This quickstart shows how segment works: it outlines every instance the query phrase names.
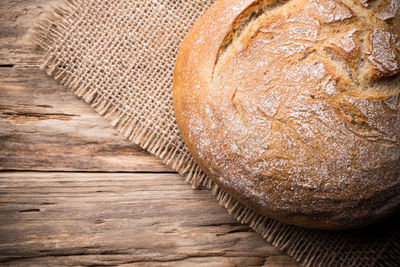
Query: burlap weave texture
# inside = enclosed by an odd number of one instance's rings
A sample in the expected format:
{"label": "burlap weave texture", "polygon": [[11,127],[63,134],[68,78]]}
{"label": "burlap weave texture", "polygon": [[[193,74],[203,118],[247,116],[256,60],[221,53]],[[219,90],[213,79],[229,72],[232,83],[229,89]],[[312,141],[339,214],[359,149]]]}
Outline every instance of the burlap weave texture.
{"label": "burlap weave texture", "polygon": [[321,231],[305,229],[283,224],[257,214],[240,203],[218,188],[200,169],[193,160],[180,136],[173,114],[171,91],[174,62],[179,46],[190,27],[203,12],[212,4],[215,0],[142,0],[138,1],[116,0],[76,0],[60,2],[34,29],[34,42],[44,49],[43,68],[53,77],[86,101],[100,114],[110,119],[120,132],[132,141],[156,155],[186,178],[194,187],[203,186],[210,188],[224,207],[238,220],[249,225],[269,242],[283,250],[299,262],[312,266],[395,266],[400,263],[400,235],[398,218],[364,229],[348,231]]}

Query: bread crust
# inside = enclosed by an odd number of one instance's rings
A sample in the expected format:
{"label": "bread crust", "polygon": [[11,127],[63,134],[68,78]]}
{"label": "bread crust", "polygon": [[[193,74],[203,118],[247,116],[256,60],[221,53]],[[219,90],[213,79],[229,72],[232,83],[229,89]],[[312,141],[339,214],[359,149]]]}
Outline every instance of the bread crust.
{"label": "bread crust", "polygon": [[283,222],[310,228],[329,229],[353,228],[376,222],[398,211],[400,203],[400,40],[398,0],[386,1],[319,0],[261,1],[248,0],[242,1],[218,0],[195,24],[183,42],[176,60],[173,88],[173,101],[176,120],[183,138],[195,160],[208,176],[232,196],[258,212]]}

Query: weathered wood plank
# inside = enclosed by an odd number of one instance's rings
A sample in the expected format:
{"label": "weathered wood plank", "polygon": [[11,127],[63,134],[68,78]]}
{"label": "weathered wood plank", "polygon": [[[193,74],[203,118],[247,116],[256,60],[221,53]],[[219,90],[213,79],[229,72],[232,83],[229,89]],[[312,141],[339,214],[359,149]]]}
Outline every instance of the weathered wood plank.
{"label": "weathered wood plank", "polygon": [[39,69],[24,69],[12,68],[11,70],[0,68],[0,169],[36,170],[89,171],[140,171],[171,172],[172,170],[167,167],[158,159],[129,142],[122,136],[104,119],[92,110],[89,106],[63,87],[58,85]]}
{"label": "weathered wood plank", "polygon": [[[154,261],[132,260],[130,256],[122,255],[81,255],[77,256],[59,256],[55,257],[51,256],[37,259],[37,258],[21,260],[15,262],[2,264],[4,266],[23,267],[28,266],[32,267],[55,266],[120,266],[147,267],[162,267],[166,266],[177,267],[197,266],[202,267],[233,267],[244,266],[249,267],[253,266],[256,267],[260,266],[260,258],[244,257],[225,257],[189,256],[185,258],[175,260],[163,261]],[[284,262],[286,263],[268,263],[263,267],[293,267],[298,265],[289,261]],[[271,256],[273,259],[275,256]]]}
{"label": "weathered wood plank", "polygon": [[[21,265],[61,264],[76,265],[139,263],[151,266],[155,264],[162,266],[185,266],[192,264],[207,266],[262,266],[266,257],[284,255],[259,237],[247,227],[238,223],[223,210],[209,192],[189,190],[178,174],[62,173],[2,172],[0,176],[0,244],[0,262],[4,264]],[[284,256],[283,264],[293,263],[288,257]]]}

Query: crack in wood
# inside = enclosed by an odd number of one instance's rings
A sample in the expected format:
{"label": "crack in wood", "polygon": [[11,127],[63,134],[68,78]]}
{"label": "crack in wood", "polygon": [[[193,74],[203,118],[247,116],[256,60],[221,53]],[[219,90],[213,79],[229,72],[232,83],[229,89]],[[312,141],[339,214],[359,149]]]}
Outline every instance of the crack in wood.
{"label": "crack in wood", "polygon": [[33,213],[31,212],[36,213],[42,211],[39,209],[27,209],[25,210],[20,210],[17,212],[22,213]]}
{"label": "crack in wood", "polygon": [[65,121],[70,120],[74,117],[80,117],[80,115],[73,114],[57,113],[40,113],[32,112],[10,111],[1,111],[0,109],[0,116],[2,119],[15,121],[14,122],[17,124],[23,124],[29,122],[35,121],[50,120],[60,120]]}
{"label": "crack in wood", "polygon": [[177,172],[175,171],[123,171],[99,171],[81,170],[77,171],[73,170],[40,170],[36,169],[36,170],[25,169],[19,170],[21,169],[0,169],[0,173],[10,172],[11,173],[16,172],[25,173],[29,172],[38,173],[73,173],[82,174],[86,173],[95,174],[105,174],[109,173],[116,174],[177,174]]}
{"label": "crack in wood", "polygon": [[229,230],[228,232],[219,234],[216,234],[216,236],[223,236],[231,234],[247,232],[252,232],[254,231],[246,226],[241,226],[241,227],[237,229]]}

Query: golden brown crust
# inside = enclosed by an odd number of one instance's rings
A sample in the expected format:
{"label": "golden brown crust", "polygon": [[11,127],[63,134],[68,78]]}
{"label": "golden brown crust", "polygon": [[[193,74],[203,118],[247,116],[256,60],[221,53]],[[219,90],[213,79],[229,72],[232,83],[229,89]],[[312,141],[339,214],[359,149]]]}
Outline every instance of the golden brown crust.
{"label": "golden brown crust", "polygon": [[[234,1],[220,0],[195,24],[183,43],[177,58],[174,76],[173,95],[175,114],[180,131],[191,153],[208,176],[236,198],[263,214],[288,223],[309,227],[330,229],[354,227],[374,222],[394,212],[400,204],[400,125],[399,34],[398,13],[392,16],[397,3],[386,6],[377,1],[369,6],[367,1],[356,2],[349,0]],[[384,10],[388,15],[379,17],[376,8]]]}

